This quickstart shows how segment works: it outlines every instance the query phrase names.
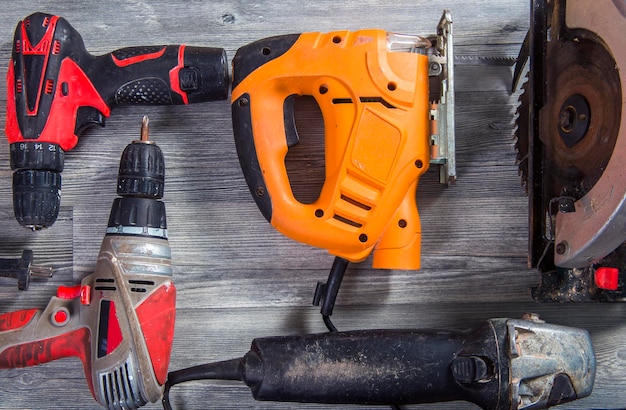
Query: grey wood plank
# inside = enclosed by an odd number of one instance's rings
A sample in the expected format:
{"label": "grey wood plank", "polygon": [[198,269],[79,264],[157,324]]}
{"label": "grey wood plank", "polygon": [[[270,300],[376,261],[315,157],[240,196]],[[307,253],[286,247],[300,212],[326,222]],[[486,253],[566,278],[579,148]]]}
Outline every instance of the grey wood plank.
{"label": "grey wood plank", "polygon": [[[0,142],[0,256],[16,256],[26,245],[34,249],[37,261],[55,267],[54,279],[33,281],[30,291],[18,292],[12,282],[0,281],[0,313],[45,305],[58,286],[72,284],[93,271],[115,190],[119,156],[127,143],[138,137],[141,116],[150,115],[152,137],[162,147],[166,162],[165,198],[176,285],[178,289],[176,330],[170,370],[244,354],[254,337],[325,331],[316,307],[310,306],[316,281],[325,281],[333,256],[282,236],[265,221],[252,200],[240,170],[233,139],[229,102],[221,101],[186,107],[115,107],[104,128],[89,129],[66,158],[61,216],[53,228],[35,234],[18,227],[12,215],[11,180],[6,139]],[[526,267],[527,225],[527,200],[516,171],[513,132],[517,94],[509,95],[511,67],[458,66],[457,75],[458,184],[446,188],[438,185],[436,171],[429,171],[420,182],[417,197],[423,234],[421,271],[385,271],[372,269],[370,260],[349,266],[333,317],[340,329],[373,328],[436,328],[461,330],[490,317],[517,316],[529,311],[537,312],[549,322],[588,328],[592,335],[599,363],[594,393],[587,399],[561,406],[568,409],[622,408],[626,398],[624,305],[580,305],[538,304],[531,301],[528,288],[536,284],[538,274]],[[456,53],[470,55],[516,56],[528,26],[529,2],[521,0],[380,1],[213,1],[189,0],[49,2],[20,0],[4,4],[0,20],[0,77],[4,77],[10,54],[13,30],[18,20],[37,10],[63,15],[82,35],[88,50],[96,55],[131,45],[176,43],[225,47],[231,60],[238,47],[261,38],[286,33],[379,27],[392,31],[431,35],[444,8],[451,9],[455,22]],[[100,408],[90,396],[78,359],[70,358],[32,368],[0,370],[0,409]],[[338,408],[327,406],[254,402],[247,388],[230,382],[199,382],[179,387],[173,394],[177,408],[193,409],[216,408]],[[293,160],[296,180],[308,190],[321,157],[296,152]],[[460,402],[406,407],[413,409],[475,409],[474,405]],[[319,128],[314,113],[304,110],[303,130]],[[0,80],[0,110],[6,106],[6,83]],[[160,409],[158,402],[145,408]]]}

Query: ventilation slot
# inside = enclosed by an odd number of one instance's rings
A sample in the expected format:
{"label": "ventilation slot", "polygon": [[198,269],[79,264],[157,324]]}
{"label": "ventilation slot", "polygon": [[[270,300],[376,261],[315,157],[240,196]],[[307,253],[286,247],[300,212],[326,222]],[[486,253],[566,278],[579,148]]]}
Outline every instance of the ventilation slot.
{"label": "ventilation slot", "polygon": [[52,94],[54,87],[54,81],[50,79],[47,79],[45,85],[45,90],[46,94]]}
{"label": "ventilation slot", "polygon": [[56,55],[59,54],[61,49],[61,45],[60,41],[56,40],[53,43],[52,53]]}
{"label": "ventilation slot", "polygon": [[341,216],[336,214],[334,214],[333,217],[334,219],[354,227],[360,228],[364,225],[362,224],[357,222]]}
{"label": "ventilation slot", "polygon": [[364,210],[368,211],[372,209],[372,207],[352,198],[348,197],[343,194],[342,194],[340,198],[345,201]]}
{"label": "ventilation slot", "polygon": [[[155,286],[155,281],[145,280],[129,280],[128,283],[132,285]],[[130,288],[131,292],[143,293],[147,292],[147,289],[142,287],[132,287]]]}
{"label": "ventilation slot", "polygon": [[332,101],[333,104],[352,104],[353,102],[351,98],[334,98]]}
{"label": "ventilation slot", "polygon": [[22,93],[23,90],[22,81],[21,79],[17,79],[16,84],[16,89],[17,93]]}
{"label": "ventilation slot", "polygon": [[[117,290],[116,286],[112,285],[112,286],[101,285],[101,286],[96,285],[94,288],[95,290],[110,291],[115,291]],[[96,284],[101,283],[109,284],[113,284],[115,283],[115,279],[111,278],[98,278],[95,280]]]}
{"label": "ventilation slot", "polygon": [[396,107],[381,97],[360,97],[360,101],[363,103],[379,103],[383,105],[385,107],[391,109],[395,109]]}
{"label": "ventilation slot", "polygon": [[130,378],[131,370],[128,362],[122,366],[108,373],[101,376],[101,390],[106,407],[110,409],[124,408],[127,409],[136,409],[147,403],[141,396],[135,378]]}
{"label": "ventilation slot", "polygon": [[155,282],[154,281],[146,280],[130,280],[128,281],[130,284],[143,285],[154,286]]}
{"label": "ventilation slot", "polygon": [[94,288],[95,290],[110,291],[115,291],[118,289],[114,286],[95,286]]}

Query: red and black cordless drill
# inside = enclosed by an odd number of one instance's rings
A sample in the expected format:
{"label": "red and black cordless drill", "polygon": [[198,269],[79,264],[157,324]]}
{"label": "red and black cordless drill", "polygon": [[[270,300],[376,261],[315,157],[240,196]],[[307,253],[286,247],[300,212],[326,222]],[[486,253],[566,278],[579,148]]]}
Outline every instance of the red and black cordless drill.
{"label": "red and black cordless drill", "polygon": [[165,205],[161,201],[164,183],[164,162],[162,152],[158,146],[147,140],[147,118],[145,118],[141,141],[131,143],[122,155],[118,180],[118,192],[122,197],[114,200],[106,233],[98,257],[95,272],[73,287],[60,287],[44,310],[30,309],[0,315],[0,369],[31,366],[70,356],[78,356],[82,361],[88,384],[95,399],[109,409],[134,409],[161,397],[168,369],[175,323],[175,287],[172,281],[171,253],[167,238]]}
{"label": "red and black cordless drill", "polygon": [[104,127],[104,118],[108,117],[112,106],[126,104],[161,105],[196,103],[227,98],[229,82],[226,54],[222,48],[204,48],[181,45],[157,46],[144,46],[123,48],[101,56],[94,56],[88,53],[78,32],[64,18],[36,12],[17,24],[7,79],[7,108],[6,133],[10,147],[11,168],[15,171],[13,177],[13,197],[15,216],[21,225],[35,229],[51,226],[55,221],[60,207],[61,177],[65,153],[76,145],[80,134],[86,127],[96,124]]}

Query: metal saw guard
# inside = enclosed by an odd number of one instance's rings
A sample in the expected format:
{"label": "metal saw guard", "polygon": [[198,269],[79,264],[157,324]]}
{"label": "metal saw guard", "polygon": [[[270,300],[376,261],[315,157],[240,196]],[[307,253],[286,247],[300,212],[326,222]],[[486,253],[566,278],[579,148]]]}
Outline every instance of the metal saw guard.
{"label": "metal saw guard", "polygon": [[[622,113],[619,131],[613,153],[607,166],[599,180],[587,194],[575,202],[575,212],[559,212],[556,216],[556,225],[554,262],[558,266],[568,268],[577,268],[586,267],[607,255],[626,240],[626,182],[624,173],[626,161],[626,115],[624,111],[626,95],[622,82]],[[626,69],[626,50],[623,46],[623,32],[615,27],[624,27],[625,17],[612,1],[598,2],[569,1],[566,8],[566,20],[568,28],[583,28],[594,32],[602,39],[616,61],[618,68]],[[600,8],[599,3],[605,6]]]}

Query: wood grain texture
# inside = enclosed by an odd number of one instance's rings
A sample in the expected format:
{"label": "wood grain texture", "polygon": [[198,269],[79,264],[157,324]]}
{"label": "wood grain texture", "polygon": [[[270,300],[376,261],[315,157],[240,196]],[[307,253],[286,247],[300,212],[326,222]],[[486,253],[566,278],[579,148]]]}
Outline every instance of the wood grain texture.
{"label": "wood grain texture", "polygon": [[[11,177],[6,140],[0,141],[0,256],[17,257],[23,248],[33,248],[37,262],[55,267],[54,279],[32,281],[30,291],[18,292],[14,282],[0,281],[0,312],[44,306],[60,284],[71,285],[93,270],[115,192],[119,157],[125,146],[139,135],[141,116],[150,115],[151,135],[165,153],[168,230],[178,291],[176,332],[170,369],[241,356],[255,337],[325,331],[317,308],[310,306],[316,282],[325,280],[333,258],[325,252],[284,238],[265,221],[252,200],[239,166],[233,139],[229,102],[223,101],[183,107],[117,107],[103,128],[89,129],[66,158],[61,214],[55,226],[35,234],[19,227],[12,214]],[[424,328],[465,329],[491,317],[520,317],[525,311],[537,312],[549,322],[586,328],[591,332],[599,364],[593,396],[561,407],[570,409],[623,408],[626,401],[626,324],[624,318],[626,306],[615,304],[562,305],[533,303],[528,288],[537,283],[537,273],[526,268],[527,226],[527,200],[517,174],[513,136],[516,96],[509,93],[512,70],[506,67],[458,66],[456,75],[458,184],[447,188],[439,186],[435,170],[427,173],[420,182],[417,197],[423,232],[421,271],[384,271],[372,269],[370,260],[349,266],[333,317],[339,329],[378,328]],[[264,37],[295,32],[379,27],[393,32],[432,34],[444,8],[451,9],[455,23],[456,53],[470,55],[516,56],[528,26],[529,3],[525,0],[341,1],[204,1],[200,0],[18,1],[4,3],[0,21],[0,78],[5,78],[15,24],[31,12],[42,11],[63,16],[80,32],[90,53],[101,54],[126,46],[175,43],[224,47],[231,59],[238,47]],[[78,359],[70,358],[32,368],[0,371],[0,409],[100,408],[90,396]],[[173,402],[180,409],[275,408],[336,408],[327,406],[254,402],[247,387],[230,382],[194,382],[174,389]],[[320,159],[300,153],[293,160],[303,185]],[[413,409],[475,409],[474,405],[460,402],[406,407]],[[6,83],[0,80],[0,109],[6,106]],[[158,402],[145,408],[160,409]]]}

